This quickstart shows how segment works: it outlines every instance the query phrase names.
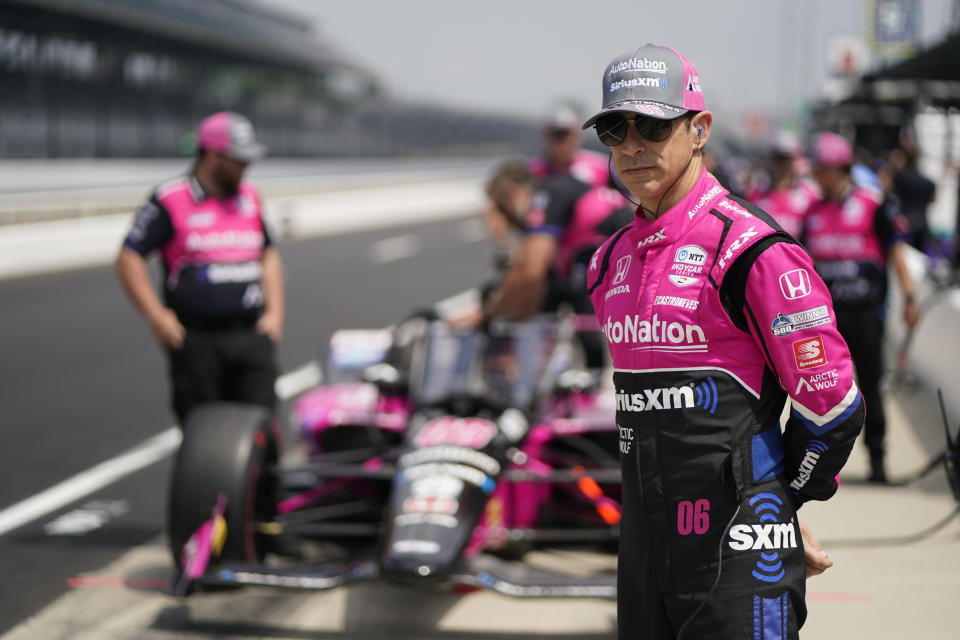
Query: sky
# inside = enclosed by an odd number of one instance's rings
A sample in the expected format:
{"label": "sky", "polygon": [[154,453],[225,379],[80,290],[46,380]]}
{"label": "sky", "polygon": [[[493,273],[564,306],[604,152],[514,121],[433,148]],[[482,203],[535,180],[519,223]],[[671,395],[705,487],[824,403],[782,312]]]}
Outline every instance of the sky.
{"label": "sky", "polygon": [[[699,72],[707,106],[719,118],[742,124],[753,114],[795,122],[803,106],[822,95],[827,73],[827,48],[839,38],[864,35],[869,0],[715,0],[594,2],[551,0],[483,0],[475,3],[452,0],[260,0],[264,4],[292,11],[313,23],[319,37],[347,59],[374,71],[394,98],[488,112],[540,117],[557,101],[569,101],[592,113],[601,103],[600,79],[605,66],[615,56],[649,42],[672,46],[692,61]],[[934,43],[947,33],[954,0],[921,0],[921,41]]]}

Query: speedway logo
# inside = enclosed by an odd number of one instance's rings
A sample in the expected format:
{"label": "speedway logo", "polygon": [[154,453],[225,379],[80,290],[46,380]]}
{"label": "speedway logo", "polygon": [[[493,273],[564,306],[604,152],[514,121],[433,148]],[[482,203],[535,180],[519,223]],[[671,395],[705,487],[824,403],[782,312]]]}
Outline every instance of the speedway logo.
{"label": "speedway logo", "polygon": [[616,411],[641,412],[657,410],[665,410],[689,408],[695,406],[693,386],[684,387],[677,387],[650,389],[645,389],[641,392],[629,394],[620,390],[616,395]]}
{"label": "speedway logo", "polygon": [[779,313],[773,321],[771,326],[773,335],[780,337],[788,335],[792,332],[823,325],[830,322],[829,312],[825,304],[821,306],[797,313],[786,315]]}
{"label": "speedway logo", "polygon": [[653,234],[647,237],[640,241],[637,245],[637,249],[638,249],[646,245],[657,241],[666,239],[665,233],[665,229],[660,229]]}
{"label": "speedway logo", "polygon": [[660,321],[658,314],[654,314],[652,321],[641,320],[639,315],[624,316],[622,320],[614,321],[609,315],[601,330],[609,344],[640,344],[644,346],[633,347],[637,350],[676,352],[707,352],[707,341],[703,328],[698,325]]}
{"label": "speedway logo", "polygon": [[735,252],[738,252],[750,238],[757,236],[759,232],[755,231],[753,226],[752,226],[742,233],[736,241],[730,245],[724,255],[719,261],[720,269],[725,268],[727,260],[731,259]]}
{"label": "speedway logo", "polygon": [[800,370],[822,366],[828,362],[825,352],[824,344],[821,335],[814,338],[794,342],[792,345],[794,351],[796,366]]}

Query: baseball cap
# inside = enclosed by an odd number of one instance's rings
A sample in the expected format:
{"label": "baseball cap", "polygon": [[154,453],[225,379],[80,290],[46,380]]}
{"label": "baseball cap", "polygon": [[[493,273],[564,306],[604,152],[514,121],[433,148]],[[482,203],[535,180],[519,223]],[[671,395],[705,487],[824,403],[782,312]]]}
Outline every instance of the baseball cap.
{"label": "baseball cap", "polygon": [[571,107],[566,105],[562,105],[551,109],[543,118],[542,123],[544,129],[572,130],[578,127],[583,116]]}
{"label": "baseball cap", "polygon": [[586,121],[581,127],[585,129],[593,125],[598,118],[606,113],[624,111],[661,119],[674,119],[690,111],[703,111],[705,106],[698,73],[693,64],[674,49],[664,46],[647,44],[635,50],[622,54],[609,63],[604,72],[602,80],[603,97],[601,110]]}
{"label": "baseball cap", "polygon": [[221,152],[234,159],[243,162],[252,162],[262,157],[266,151],[266,147],[256,141],[252,123],[244,116],[238,113],[229,111],[221,111],[206,117],[199,125],[197,129],[197,143],[200,148]]}
{"label": "baseball cap", "polygon": [[772,155],[793,158],[797,158],[803,156],[803,145],[797,136],[791,132],[786,130],[781,130],[776,135],[773,142],[771,151]]}
{"label": "baseball cap", "polygon": [[829,132],[824,132],[817,136],[814,146],[814,154],[815,164],[822,166],[838,166],[851,165],[853,162],[853,152],[852,143],[847,139],[837,134]]}

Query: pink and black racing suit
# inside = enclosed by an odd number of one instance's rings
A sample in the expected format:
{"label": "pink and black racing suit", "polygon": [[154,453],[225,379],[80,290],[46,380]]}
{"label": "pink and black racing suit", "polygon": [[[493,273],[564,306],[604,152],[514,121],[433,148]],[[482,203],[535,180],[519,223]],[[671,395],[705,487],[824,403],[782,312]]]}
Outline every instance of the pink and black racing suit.
{"label": "pink and black racing suit", "polygon": [[907,235],[909,228],[894,201],[885,199],[880,191],[867,187],[851,185],[840,201],[823,198],[813,202],[805,218],[803,239],[828,287],[834,302],[839,330],[848,342],[857,370],[859,384],[868,407],[864,433],[864,442],[870,452],[874,469],[882,468],[886,425],[880,386],[884,366],[883,362],[884,304],[887,292],[887,257],[892,246]]}
{"label": "pink and black racing suit", "polygon": [[768,191],[760,191],[748,195],[748,199],[770,215],[785,231],[795,238],[799,238],[803,229],[804,217],[811,204],[821,197],[820,190],[816,184],[806,179],[799,179],[790,189],[772,189]]}
{"label": "pink and black racing suit", "polygon": [[[846,461],[863,421],[864,409],[846,344],[837,330],[830,296],[805,250],[762,211],[730,194],[705,170],[692,190],[671,209],[653,222],[640,216],[594,253],[588,275],[594,307],[612,355],[623,482],[623,504],[618,582],[620,638],[655,640],[663,638],[795,638],[805,618],[805,560],[795,510],[807,500],[826,500],[837,491],[836,475]],[[788,395],[793,405],[784,429],[778,423]]]}
{"label": "pink and black racing suit", "polygon": [[[545,234],[554,238],[557,244],[556,253],[548,277],[548,289],[543,305],[543,311],[555,311],[563,304],[569,304],[577,314],[592,314],[592,305],[587,293],[587,266],[593,252],[613,233],[633,218],[623,195],[607,185],[591,186],[567,174],[556,174],[543,181],[533,199],[533,207],[527,218],[526,234]],[[588,368],[601,368],[605,365],[603,340],[596,331],[579,333]]]}
{"label": "pink and black racing suit", "polygon": [[575,153],[570,165],[562,170],[552,165],[545,156],[537,156],[530,158],[527,162],[527,167],[538,179],[543,180],[556,175],[567,174],[590,186],[602,186],[607,184],[610,174],[608,157],[590,150],[580,149]]}

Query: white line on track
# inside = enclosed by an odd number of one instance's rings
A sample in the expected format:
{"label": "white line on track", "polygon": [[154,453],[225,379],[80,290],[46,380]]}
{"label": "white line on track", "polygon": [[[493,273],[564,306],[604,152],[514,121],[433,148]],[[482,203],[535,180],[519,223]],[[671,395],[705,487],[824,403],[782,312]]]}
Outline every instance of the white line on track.
{"label": "white line on track", "polygon": [[411,257],[419,253],[422,244],[418,236],[411,234],[406,234],[375,242],[370,245],[369,254],[370,258],[374,263],[381,264]]}
{"label": "white line on track", "polygon": [[[44,491],[0,511],[0,536],[42,517],[117,481],[122,478],[163,459],[175,451],[181,442],[182,436],[180,428],[174,425],[123,454],[94,466]],[[317,363],[311,362],[278,378],[275,387],[278,399],[285,400],[319,383],[321,379],[321,372]]]}

